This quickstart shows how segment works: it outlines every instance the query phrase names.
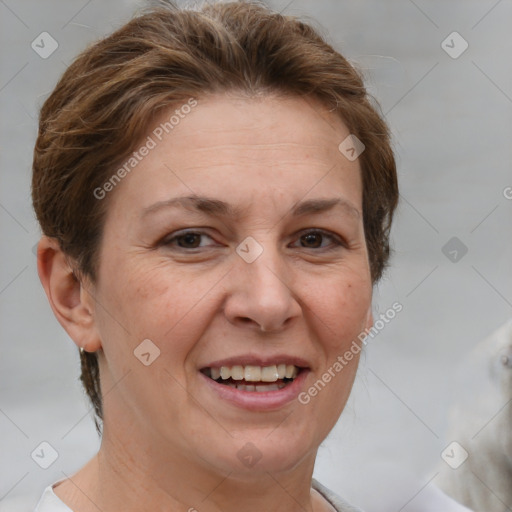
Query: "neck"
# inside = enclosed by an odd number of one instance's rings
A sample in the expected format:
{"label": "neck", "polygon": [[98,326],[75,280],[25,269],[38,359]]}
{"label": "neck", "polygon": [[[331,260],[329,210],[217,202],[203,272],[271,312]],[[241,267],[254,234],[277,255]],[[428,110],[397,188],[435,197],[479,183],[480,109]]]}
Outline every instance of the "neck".
{"label": "neck", "polygon": [[176,453],[164,453],[142,443],[139,437],[132,437],[133,441],[113,434],[105,424],[101,448],[94,460],[88,465],[89,475],[88,481],[92,483],[88,492],[89,498],[99,509],[108,512],[121,509],[125,512],[140,512],[144,510],[181,512],[253,512],[264,510],[277,510],[281,512],[316,511],[325,509],[325,505],[317,493],[311,491],[311,480],[316,453],[311,454],[291,470],[283,471],[257,470],[253,468],[247,474],[240,474],[235,471],[222,472],[205,462],[191,460]]}

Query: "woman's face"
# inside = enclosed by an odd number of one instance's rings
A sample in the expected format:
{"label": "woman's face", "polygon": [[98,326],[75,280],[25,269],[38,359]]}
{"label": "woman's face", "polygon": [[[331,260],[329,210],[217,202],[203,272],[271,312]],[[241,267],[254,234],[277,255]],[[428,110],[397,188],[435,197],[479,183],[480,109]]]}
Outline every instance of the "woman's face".
{"label": "woman's face", "polygon": [[[159,125],[170,119],[175,107],[158,119],[144,144],[155,147],[139,152],[140,159],[111,193],[99,258],[98,280],[91,290],[95,330],[104,350],[100,359],[105,415],[105,433],[144,447],[146,453],[179,455],[206,468],[228,471],[248,472],[291,469],[301,462],[314,460],[319,445],[336,422],[346,402],[357,370],[357,353],[350,362],[343,357],[363,330],[371,325],[372,288],[362,220],[362,188],[359,163],[346,158],[337,147],[350,134],[345,125],[316,102],[295,98],[246,99],[222,95],[198,98],[196,107],[180,109],[180,119],[167,134]],[[283,374],[299,371],[294,380],[283,380]],[[214,381],[220,371],[225,383]]]}

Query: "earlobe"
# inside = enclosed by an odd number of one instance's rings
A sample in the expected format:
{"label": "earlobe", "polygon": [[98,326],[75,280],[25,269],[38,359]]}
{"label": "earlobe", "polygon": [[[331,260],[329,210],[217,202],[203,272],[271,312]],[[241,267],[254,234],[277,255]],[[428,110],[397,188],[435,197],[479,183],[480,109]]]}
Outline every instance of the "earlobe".
{"label": "earlobe", "polygon": [[84,290],[83,285],[75,275],[67,257],[63,252],[57,240],[43,235],[38,245],[37,256],[37,264],[39,276],[51,307],[57,319],[78,347],[80,347],[89,352],[93,352],[101,348],[101,343],[95,327],[93,308],[86,298],[89,294]]}

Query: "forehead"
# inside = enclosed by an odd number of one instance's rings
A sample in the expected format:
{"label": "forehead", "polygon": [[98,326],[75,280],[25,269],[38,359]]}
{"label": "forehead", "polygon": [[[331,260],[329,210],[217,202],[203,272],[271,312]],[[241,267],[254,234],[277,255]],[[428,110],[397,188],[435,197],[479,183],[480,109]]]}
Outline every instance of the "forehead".
{"label": "forehead", "polygon": [[[290,146],[299,145],[307,152],[318,157],[336,154],[340,136],[349,134],[348,130],[339,117],[331,113],[316,99],[290,96],[266,96],[251,98],[223,94],[213,95],[198,99],[196,108],[182,120],[182,126],[177,126],[174,134],[179,136],[181,143],[187,143],[196,150],[196,154],[200,156],[200,150],[214,146],[225,151],[247,152],[253,149],[260,154],[268,152],[284,152],[290,150]],[[164,121],[170,116],[168,111],[159,118],[157,123]]]}
{"label": "forehead", "polygon": [[[350,133],[340,117],[329,112],[318,100],[293,97],[270,96],[251,98],[223,94],[197,98],[193,108],[182,108],[178,105],[168,109],[155,119],[142,145],[152,146],[116,188],[115,201],[129,202],[134,207],[145,209],[155,202],[168,200],[174,196],[186,194],[216,196],[232,203],[230,198],[245,201],[250,198],[256,198],[263,190],[268,201],[280,201],[287,196],[303,196],[314,189],[322,195],[330,192],[335,195],[336,189],[353,198],[358,206],[361,202],[361,187],[359,161],[350,161],[340,153],[338,146]],[[182,105],[193,105],[190,101],[184,101]]]}

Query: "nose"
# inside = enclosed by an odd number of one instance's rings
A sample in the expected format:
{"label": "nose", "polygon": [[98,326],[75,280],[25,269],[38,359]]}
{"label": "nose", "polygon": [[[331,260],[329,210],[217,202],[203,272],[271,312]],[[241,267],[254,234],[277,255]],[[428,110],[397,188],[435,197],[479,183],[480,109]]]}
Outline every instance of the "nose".
{"label": "nose", "polygon": [[270,248],[269,244],[265,244],[262,254],[251,264],[236,256],[235,268],[230,273],[230,280],[228,296],[224,306],[224,312],[229,322],[238,327],[250,328],[257,331],[278,333],[289,327],[301,314],[302,310],[294,291],[294,285],[291,271],[287,268],[282,255],[278,255],[278,250]]}

